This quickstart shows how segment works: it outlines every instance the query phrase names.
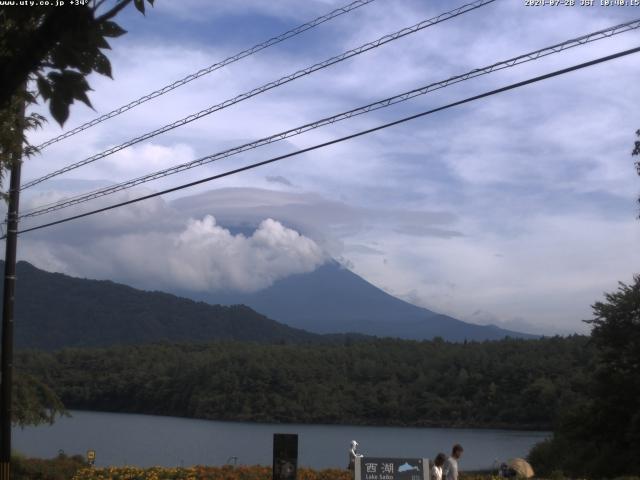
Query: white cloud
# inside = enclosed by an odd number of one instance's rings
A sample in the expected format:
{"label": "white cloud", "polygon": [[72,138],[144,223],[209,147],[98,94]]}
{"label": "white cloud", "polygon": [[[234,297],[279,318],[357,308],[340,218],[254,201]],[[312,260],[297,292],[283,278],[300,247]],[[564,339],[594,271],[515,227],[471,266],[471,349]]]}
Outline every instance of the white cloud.
{"label": "white cloud", "polygon": [[207,216],[202,220],[192,220],[187,227],[174,242],[173,251],[169,256],[170,271],[174,276],[177,284],[192,290],[203,291],[224,289],[248,291],[255,291],[271,285],[275,280],[297,273],[304,273],[312,271],[327,260],[320,247],[313,241],[271,219],[263,220],[253,234],[247,238],[241,234],[233,235],[227,230],[217,225],[213,216]]}
{"label": "white cloud", "polygon": [[[169,232],[155,231],[151,228],[140,229],[123,218],[111,219],[112,224],[118,222],[120,233],[97,231],[91,243],[79,246],[63,239],[25,239],[20,249],[22,257],[45,269],[94,278],[116,278],[141,287],[176,290],[205,291],[225,290],[234,291],[255,291],[269,286],[275,281],[293,274],[311,272],[327,260],[326,254],[314,241],[272,219],[262,221],[252,235],[234,234],[217,224],[213,216],[208,215],[201,219],[189,219],[181,230]],[[146,219],[153,221],[151,213]]]}
{"label": "white cloud", "polygon": [[395,293],[417,304],[472,322],[484,323],[486,318],[476,315],[477,311],[491,312],[492,323],[514,327],[516,320],[521,325],[528,323],[536,326],[532,331],[547,333],[574,331],[586,332],[588,327],[581,322],[591,317],[591,305],[602,298],[603,292],[615,290],[618,281],[630,282],[640,263],[640,225],[633,220],[609,220],[591,216],[544,216],[533,218],[515,235],[490,234],[480,225],[467,224],[464,229],[466,236],[447,239],[432,237],[416,239],[384,234],[377,230],[369,233],[369,238],[375,238],[390,260],[383,264],[379,256],[350,251],[348,255],[356,266],[356,271],[377,285],[392,286]]}

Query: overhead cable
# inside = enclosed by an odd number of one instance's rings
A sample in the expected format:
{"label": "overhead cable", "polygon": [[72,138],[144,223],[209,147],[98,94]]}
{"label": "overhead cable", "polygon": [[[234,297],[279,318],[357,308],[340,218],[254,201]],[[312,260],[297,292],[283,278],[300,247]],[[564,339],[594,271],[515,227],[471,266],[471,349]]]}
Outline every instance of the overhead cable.
{"label": "overhead cable", "polygon": [[20,189],[24,190],[51,178],[91,163],[146,140],[192,122],[206,116],[285,84],[345,60],[422,30],[494,2],[496,0],[477,0],[470,3],[418,23],[410,27],[406,27],[396,32],[392,33],[306,68],[302,69],[227,100],[152,131],[132,139],[75,163],[25,183]]}
{"label": "overhead cable", "polygon": [[37,207],[23,213],[20,218],[39,216],[48,213],[136,186],[170,175],[203,165],[288,138],[292,137],[317,128],[406,101],[415,97],[476,77],[538,59],[571,48],[634,29],[640,28],[640,18],[636,20],[591,33],[586,35],[502,61],[433,83],[344,112],[328,117],[285,131],[281,132],[201,158],[125,181],[121,183],[105,187],[69,198]]}
{"label": "overhead cable", "polygon": [[214,64],[213,64],[135,100],[87,122],[60,135],[50,139],[37,146],[41,150],[50,145],[72,136],[140,105],[148,101],[165,94],[194,80],[263,50],[287,40],[332,19],[352,11],[360,7],[371,3],[376,0],[356,0],[349,4],[341,7],[281,34],[251,47]]}
{"label": "overhead cable", "polygon": [[80,214],[21,230],[17,233],[21,234],[49,227],[135,203],[232,175],[325,147],[339,143],[375,132],[444,110],[524,86],[591,66],[609,61],[635,53],[640,52],[640,46],[576,65],[515,83],[436,108],[381,125],[346,136],[265,160],[171,188]]}

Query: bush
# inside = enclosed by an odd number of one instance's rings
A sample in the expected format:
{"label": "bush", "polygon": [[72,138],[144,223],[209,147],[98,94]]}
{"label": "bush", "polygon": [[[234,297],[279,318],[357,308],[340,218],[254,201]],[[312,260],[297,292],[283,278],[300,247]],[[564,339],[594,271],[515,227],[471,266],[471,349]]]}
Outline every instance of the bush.
{"label": "bush", "polygon": [[558,440],[554,438],[551,438],[536,444],[531,450],[527,458],[528,461],[533,468],[535,473],[539,476],[550,478],[554,478],[562,477],[562,471],[558,469],[559,457],[566,452],[559,452]]}
{"label": "bush", "polygon": [[12,456],[11,480],[70,480],[79,470],[88,466],[83,457],[79,455],[69,456],[61,454],[52,459],[29,458],[19,455]]}

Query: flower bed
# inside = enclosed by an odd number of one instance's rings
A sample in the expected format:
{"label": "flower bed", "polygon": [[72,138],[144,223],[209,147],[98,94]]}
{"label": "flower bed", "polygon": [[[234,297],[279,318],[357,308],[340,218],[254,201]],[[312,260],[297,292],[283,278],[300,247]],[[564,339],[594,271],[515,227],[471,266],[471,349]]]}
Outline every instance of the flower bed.
{"label": "flower bed", "polygon": [[[149,468],[126,467],[88,468],[80,469],[73,478],[73,480],[272,480],[272,468],[265,466],[241,466],[233,467],[229,466],[217,467],[195,466],[196,467],[174,468],[153,467]],[[301,468],[298,472],[297,480],[352,480],[352,475],[346,470],[337,469],[315,470]]]}

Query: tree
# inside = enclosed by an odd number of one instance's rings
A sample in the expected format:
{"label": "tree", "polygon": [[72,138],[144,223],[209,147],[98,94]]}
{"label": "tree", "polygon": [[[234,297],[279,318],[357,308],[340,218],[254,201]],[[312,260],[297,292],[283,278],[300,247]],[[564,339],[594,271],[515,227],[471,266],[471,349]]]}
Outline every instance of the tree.
{"label": "tree", "polygon": [[52,424],[58,415],[68,415],[60,399],[52,389],[41,381],[26,373],[22,373],[16,376],[13,388],[14,405],[12,423],[22,427],[28,425],[37,425],[45,423]]}
{"label": "tree", "polygon": [[[121,0],[103,14],[98,12],[106,0],[94,1],[77,6],[59,7],[42,6],[5,8],[0,11],[0,83],[4,86],[0,91],[0,109],[6,109],[14,97],[29,80],[36,80],[38,92],[49,105],[52,116],[62,125],[68,117],[69,105],[77,100],[91,106],[87,93],[90,89],[86,76],[93,72],[111,77],[111,65],[103,50],[110,49],[107,39],[121,36],[127,32],[111,20],[128,5],[133,2],[136,8],[144,14],[145,8],[144,0]],[[155,0],[147,0],[151,6]]]}
{"label": "tree", "polygon": [[627,464],[619,466],[618,474],[640,473],[640,275],[636,275],[632,285],[621,283],[617,292],[606,294],[606,302],[597,302],[593,306],[595,318],[587,322],[593,325],[592,338],[598,352],[598,367],[594,375],[594,399],[591,411],[591,427],[594,439],[607,444],[617,457],[633,457],[623,461]]}
{"label": "tree", "polygon": [[[22,115],[23,105],[35,103],[35,99],[34,92],[23,91],[14,94],[10,102],[4,109],[0,110],[0,186],[7,171],[11,166],[14,159],[22,157],[27,158],[36,153],[36,149],[28,141],[26,137],[26,132],[40,127],[45,120],[42,116],[36,113],[32,113],[27,116]],[[0,196],[7,200],[9,196],[5,193],[0,191]]]}
{"label": "tree", "polygon": [[[105,0],[94,1],[83,4],[60,7],[44,6],[24,6],[4,7],[0,12],[0,122],[0,184],[5,173],[12,165],[15,158],[27,157],[37,151],[26,140],[25,131],[40,126],[44,120],[42,116],[32,113],[24,117],[21,112],[23,104],[33,104],[38,97],[49,103],[49,109],[53,118],[62,126],[68,117],[70,105],[78,100],[92,107],[87,92],[91,89],[85,77],[94,72],[112,77],[111,64],[103,51],[111,48],[106,38],[116,38],[127,32],[111,19],[132,2],[141,13],[145,11],[144,0],[121,0],[108,10],[99,13]],[[33,90],[27,90],[26,85],[32,85]],[[152,6],[155,0],[146,0]],[[24,145],[23,155],[15,153],[21,151]]]}
{"label": "tree", "polygon": [[[585,322],[593,326],[590,341],[597,351],[596,366],[585,388],[581,393],[586,400],[574,405],[572,409],[563,413],[551,439],[538,444],[531,451],[529,459],[539,474],[547,475],[556,469],[572,475],[606,477],[634,474],[640,474],[640,390],[640,275],[636,275],[631,286],[620,282],[617,292],[605,294],[605,302],[599,301],[592,306],[595,318]],[[635,141],[631,156],[640,156],[640,140]],[[635,160],[635,168],[640,176],[640,160]],[[640,138],[640,129],[635,134]]]}
{"label": "tree", "polygon": [[[636,140],[634,146],[632,153],[633,156],[637,156],[640,155],[640,140]],[[635,165],[638,175],[640,175],[640,160],[636,160]],[[640,130],[637,130],[636,133],[637,136],[640,137]],[[640,196],[638,199],[638,203],[640,203]],[[640,219],[640,214],[639,217]]]}
{"label": "tree", "polygon": [[595,369],[585,393],[585,401],[577,405],[563,416],[551,440],[537,446],[530,455],[530,459],[540,474],[548,474],[552,470],[562,470],[565,474],[603,478],[609,478],[626,475],[636,475],[640,473],[640,373],[640,275],[636,275],[631,285],[620,283],[617,292],[605,294],[605,301],[599,301],[592,306],[595,318],[586,322],[592,325],[591,342],[596,348]]}
{"label": "tree", "polygon": [[[19,167],[21,160],[35,153],[36,149],[28,143],[25,132],[41,125],[45,118],[35,113],[25,114],[25,109],[39,97],[48,102],[51,115],[61,126],[68,119],[70,106],[76,99],[91,107],[87,92],[91,89],[85,77],[94,72],[111,77],[111,65],[103,51],[110,48],[107,38],[117,37],[127,33],[112,19],[132,2],[143,15],[145,10],[145,0],[120,0],[110,9],[99,13],[106,0],[87,1],[80,5],[55,6],[33,5],[4,6],[0,13],[0,121],[0,184],[6,171]],[[43,383],[23,373],[18,373],[13,385],[8,381],[13,401],[12,422],[22,425],[52,422],[56,415],[65,412],[62,404],[53,391]],[[152,6],[155,0],[146,0]]]}

